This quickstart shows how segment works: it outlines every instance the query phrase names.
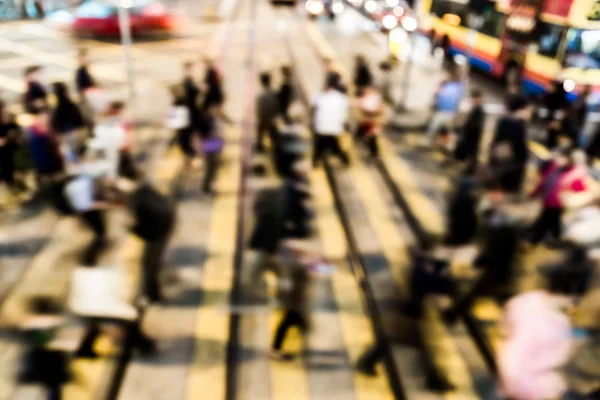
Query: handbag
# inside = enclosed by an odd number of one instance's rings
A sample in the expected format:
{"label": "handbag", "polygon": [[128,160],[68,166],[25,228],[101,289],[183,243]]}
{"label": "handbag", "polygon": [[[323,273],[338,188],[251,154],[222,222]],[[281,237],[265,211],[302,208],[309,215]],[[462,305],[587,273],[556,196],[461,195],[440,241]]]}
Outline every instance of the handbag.
{"label": "handbag", "polygon": [[223,148],[225,143],[224,139],[218,136],[214,136],[206,139],[201,142],[201,148],[202,152],[209,154],[219,153]]}

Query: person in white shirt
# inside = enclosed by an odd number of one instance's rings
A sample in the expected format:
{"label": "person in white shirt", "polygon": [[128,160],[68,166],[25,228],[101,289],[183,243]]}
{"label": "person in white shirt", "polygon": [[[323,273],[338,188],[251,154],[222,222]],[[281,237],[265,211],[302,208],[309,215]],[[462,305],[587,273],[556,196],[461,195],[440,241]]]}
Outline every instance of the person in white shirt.
{"label": "person in white shirt", "polygon": [[327,77],[325,90],[316,97],[313,103],[312,121],[312,125],[315,135],[315,139],[313,157],[313,166],[316,168],[329,151],[333,152],[347,167],[350,162],[348,155],[342,149],[339,142],[339,137],[345,130],[345,125],[349,116],[349,101],[346,95],[339,91],[340,79],[339,75],[332,74]]}

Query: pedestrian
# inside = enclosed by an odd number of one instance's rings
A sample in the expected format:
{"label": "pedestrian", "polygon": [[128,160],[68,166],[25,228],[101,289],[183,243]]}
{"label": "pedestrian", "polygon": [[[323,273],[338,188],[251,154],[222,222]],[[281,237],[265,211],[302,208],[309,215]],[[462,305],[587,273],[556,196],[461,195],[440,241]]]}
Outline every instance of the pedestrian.
{"label": "pedestrian", "polygon": [[89,67],[90,60],[89,59],[89,51],[85,48],[81,48],[78,52],[78,67],[75,74],[75,80],[77,92],[83,97],[83,93],[84,93],[88,90],[96,87],[96,81],[93,76],[90,72]]}
{"label": "pedestrian", "polygon": [[548,148],[553,149],[558,145],[558,137],[562,130],[562,123],[566,116],[566,109],[568,105],[567,95],[562,82],[553,82],[553,87],[551,91],[544,96],[544,104],[547,114],[545,119],[547,131],[546,143]]}
{"label": "pedestrian", "polygon": [[317,167],[326,156],[329,151],[333,152],[347,167],[350,163],[350,159],[346,152],[341,148],[340,141],[340,137],[346,130],[346,125],[349,115],[349,102],[347,96],[338,90],[340,84],[339,79],[339,75],[332,74],[327,77],[325,90],[318,95],[313,102],[312,119],[311,123],[314,134],[313,166]]}
{"label": "pedestrian", "polygon": [[459,107],[464,93],[464,85],[461,81],[460,75],[457,69],[451,69],[447,77],[440,85],[434,96],[434,112],[429,123],[423,142],[424,145],[431,145],[434,141],[437,133],[441,127],[446,127],[451,130],[453,129],[453,121],[459,111]]}
{"label": "pedestrian", "polygon": [[280,113],[278,98],[277,93],[272,89],[271,82],[271,77],[269,73],[262,73],[260,76],[260,81],[262,88],[262,93],[256,98],[257,126],[257,139],[256,150],[259,152],[264,152],[266,136],[269,135],[271,142],[271,146],[274,146],[277,139],[277,119]]}
{"label": "pedestrian", "polygon": [[291,66],[281,66],[282,81],[277,94],[280,114],[286,122],[289,122],[289,115],[288,113],[291,105],[295,98],[295,90],[293,80],[293,74]]}
{"label": "pedestrian", "polygon": [[281,242],[283,237],[284,204],[282,191],[279,187],[263,189],[259,192],[255,200],[253,210],[255,219],[255,223],[249,244],[249,248],[253,251],[253,260],[251,264],[248,285],[249,294],[253,297],[253,300],[264,301],[265,292],[262,285],[262,277],[265,272],[271,270],[276,276],[281,277],[281,265],[279,255]]}
{"label": "pedestrian", "polygon": [[393,97],[392,90],[394,84],[392,74],[393,70],[391,62],[385,61],[379,65],[380,71],[380,75],[379,90],[382,96],[383,100],[388,106],[393,107],[395,106],[395,101]]}
{"label": "pedestrian", "polygon": [[15,157],[17,150],[17,143],[18,137],[21,134],[18,126],[11,118],[6,106],[0,103],[0,183],[4,183],[11,192],[15,195],[21,189],[17,183],[15,175],[16,168],[15,163]]}
{"label": "pedestrian", "polygon": [[477,189],[475,180],[467,176],[459,180],[457,189],[450,202],[448,212],[448,227],[445,239],[443,244],[454,247],[466,245],[474,239],[477,233],[479,224],[478,222],[477,209],[478,204]]}
{"label": "pedestrian", "polygon": [[24,96],[24,108],[26,112],[33,114],[36,109],[48,107],[47,90],[41,82],[42,66],[31,66],[25,69],[25,78],[26,90]]}
{"label": "pedestrian", "polygon": [[305,244],[299,241],[291,240],[285,244],[292,258],[287,265],[289,285],[280,295],[284,312],[283,318],[276,328],[274,337],[269,356],[273,359],[278,360],[283,360],[288,359],[290,355],[282,351],[285,338],[289,329],[295,326],[299,328],[303,334],[307,333],[309,328],[308,309],[310,280],[308,260],[309,255]]}
{"label": "pedestrian", "polygon": [[360,97],[364,88],[368,86],[372,86],[373,82],[373,78],[368,64],[364,57],[365,56],[358,55],[355,59],[354,83],[356,90],[356,95]]}
{"label": "pedestrian", "polygon": [[361,89],[361,95],[358,100],[359,110],[359,123],[357,127],[356,137],[366,144],[372,159],[377,159],[379,155],[378,136],[380,134],[384,108],[384,103],[381,95],[374,87],[366,86]]}
{"label": "pedestrian", "polygon": [[510,193],[518,194],[522,187],[528,157],[527,136],[527,124],[531,117],[531,109],[527,101],[524,97],[519,96],[509,98],[507,104],[508,113],[499,120],[491,145],[490,160],[491,171],[505,190]]}
{"label": "pedestrian", "polygon": [[308,135],[306,127],[304,122],[305,118],[305,110],[298,102],[289,109],[287,122],[284,118],[280,127],[278,128],[279,134],[275,143],[274,160],[275,169],[279,176],[285,179],[294,175],[294,165],[308,154],[309,149],[309,145],[306,139]]}
{"label": "pedestrian", "polygon": [[312,210],[308,204],[311,196],[307,176],[309,168],[309,163],[303,160],[295,163],[293,167],[292,172],[283,182],[284,220],[283,238],[306,239],[311,235],[310,222],[313,216]]}
{"label": "pedestrian", "polygon": [[78,165],[78,170],[76,175],[64,178],[54,183],[51,188],[51,198],[56,211],[63,215],[74,215],[80,220],[82,224],[91,230],[94,236],[83,252],[80,263],[85,266],[96,266],[101,252],[107,247],[107,230],[106,215],[109,204],[101,198],[105,187],[106,165],[93,157],[87,149],[82,156],[82,160]]}
{"label": "pedestrian", "polygon": [[47,108],[31,109],[34,119],[34,123],[27,129],[28,145],[29,153],[37,175],[38,183],[41,187],[50,182],[59,174],[63,171],[64,166],[57,139],[51,130],[50,119],[50,114]]}
{"label": "pedestrian", "polygon": [[490,206],[486,213],[483,222],[483,233],[484,241],[481,250],[474,263],[475,267],[482,270],[482,274],[468,292],[456,300],[454,306],[444,313],[444,317],[448,323],[454,323],[458,317],[466,314],[475,300],[482,296],[495,296],[501,303],[509,298],[514,288],[515,273],[518,261],[518,248],[520,233],[520,225],[518,219],[507,210],[507,204],[506,193],[500,185],[493,184],[487,188],[486,196]]}
{"label": "pedestrian", "polygon": [[204,84],[205,88],[203,105],[202,107],[205,111],[215,107],[219,110],[219,115],[222,115],[222,110],[221,108],[225,101],[225,97],[222,86],[222,75],[212,59],[207,58],[205,61],[206,70],[204,80]]}
{"label": "pedestrian", "polygon": [[476,89],[471,92],[471,109],[468,115],[456,148],[455,155],[458,160],[465,161],[466,164],[464,174],[472,176],[476,172],[478,162],[481,138],[483,133],[485,118],[485,114],[483,107],[482,95],[480,91]]}
{"label": "pedestrian", "polygon": [[568,361],[572,350],[571,337],[571,324],[567,315],[559,310],[549,295],[543,291],[534,291],[515,296],[505,306],[502,318],[504,337],[497,353],[500,395],[505,398],[517,400],[545,400],[562,398],[568,390],[567,383],[561,369]]}
{"label": "pedestrian", "polygon": [[224,146],[225,142],[220,130],[219,123],[217,119],[221,111],[218,106],[213,106],[211,109],[201,112],[201,123],[199,132],[200,138],[200,152],[204,154],[204,168],[205,172],[202,184],[202,191],[205,196],[215,196],[213,185],[217,172],[220,161],[220,156]]}
{"label": "pedestrian", "polygon": [[[171,90],[172,99],[172,103],[166,123],[167,127],[175,132],[173,142],[177,144],[184,155],[185,155],[188,162],[196,155],[196,150],[193,146],[192,136],[194,133],[194,127],[191,120],[190,107],[183,88],[176,86]],[[198,116],[196,116],[196,122],[198,125]],[[197,109],[195,112],[199,112]]]}
{"label": "pedestrian", "polygon": [[60,81],[53,84],[53,88],[57,101],[56,107],[53,111],[51,123],[53,132],[57,135],[62,147],[62,153],[67,160],[74,163],[80,144],[79,130],[84,126],[84,118],[78,106],[70,99],[66,85]]}
{"label": "pedestrian", "polygon": [[177,219],[175,206],[169,198],[159,192],[147,182],[137,181],[126,178],[119,178],[116,185],[122,196],[127,202],[129,211],[135,221],[131,231],[145,242],[141,260],[142,274],[142,293],[152,302],[161,302],[164,297],[159,283],[167,247]]}
{"label": "pedestrian", "polygon": [[183,64],[184,78],[182,84],[184,101],[188,111],[189,117],[188,126],[184,129],[191,131],[198,129],[200,116],[199,102],[201,93],[199,88],[195,81],[194,74],[195,70],[193,62],[189,61]]}
{"label": "pedestrian", "polygon": [[534,224],[531,239],[532,245],[537,245],[543,240],[547,233],[551,233],[554,240],[560,239],[562,231],[562,217],[565,205],[563,199],[566,193],[571,192],[582,192],[586,190],[585,172],[575,166],[570,151],[566,150],[555,154],[554,159],[543,169],[541,179],[532,193],[531,197],[542,197],[542,211]]}

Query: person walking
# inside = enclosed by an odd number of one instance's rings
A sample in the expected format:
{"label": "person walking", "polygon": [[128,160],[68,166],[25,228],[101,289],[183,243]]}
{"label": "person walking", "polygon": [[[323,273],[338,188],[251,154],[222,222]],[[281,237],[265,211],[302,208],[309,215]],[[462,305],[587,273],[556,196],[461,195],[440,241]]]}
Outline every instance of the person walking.
{"label": "person walking", "polygon": [[373,77],[367,62],[363,56],[360,55],[355,58],[354,84],[356,89],[356,96],[361,96],[364,88],[373,85]]}
{"label": "person walking", "polygon": [[531,116],[531,109],[526,99],[520,95],[509,99],[507,103],[508,114],[502,117],[498,123],[491,146],[490,159],[491,172],[497,179],[505,191],[514,194],[520,193],[522,187],[528,155],[527,141],[527,123]]}
{"label": "person walking", "polygon": [[295,98],[295,92],[293,80],[293,75],[292,68],[288,66],[282,66],[281,69],[282,80],[281,84],[277,93],[279,108],[280,113],[284,120],[284,121],[289,122],[289,110],[291,105]]}
{"label": "person walking", "polygon": [[183,67],[184,77],[182,82],[183,94],[185,105],[187,107],[189,116],[189,122],[186,128],[192,131],[199,128],[200,120],[200,108],[199,110],[200,89],[196,83],[194,77],[194,63],[189,61],[184,63]]}
{"label": "person walking", "polygon": [[350,160],[345,151],[341,149],[339,139],[345,128],[349,115],[349,102],[347,96],[339,91],[340,82],[339,75],[332,74],[327,77],[325,90],[316,97],[313,103],[312,118],[311,124],[314,132],[314,137],[313,166],[316,168],[330,150],[347,166],[350,164]]}
{"label": "person walking", "polygon": [[41,82],[41,78],[42,66],[31,66],[26,69],[24,75],[25,79],[26,89],[23,99],[24,103],[24,108],[27,113],[34,114],[36,109],[43,108],[48,106],[47,91],[43,84]]}
{"label": "person walking", "polygon": [[289,269],[289,279],[290,285],[288,290],[281,294],[282,305],[284,310],[284,315],[281,321],[276,328],[271,350],[269,354],[270,358],[277,360],[285,360],[291,356],[282,351],[285,338],[290,328],[296,325],[304,335],[309,330],[308,311],[309,289],[310,283],[309,268],[304,259],[307,255],[302,242],[291,240],[286,244],[291,254],[292,259],[287,268]]}
{"label": "person walking", "polygon": [[563,83],[558,81],[553,84],[552,90],[544,96],[544,104],[547,113],[546,118],[547,135],[546,142],[548,148],[553,149],[558,145],[558,136],[561,134],[563,121],[567,116],[566,111],[568,105],[567,94],[563,86]]}
{"label": "person walking", "polygon": [[256,108],[258,125],[257,126],[257,139],[256,150],[259,152],[264,152],[265,148],[265,136],[269,136],[271,140],[271,146],[274,146],[277,139],[277,118],[280,113],[279,103],[277,93],[272,89],[271,82],[271,76],[267,73],[262,73],[260,76],[260,81],[262,88],[262,93],[256,98]]}
{"label": "person walking", "polygon": [[379,157],[378,136],[381,130],[381,121],[383,117],[384,105],[383,99],[380,93],[374,88],[370,86],[366,86],[361,89],[361,95],[358,101],[360,116],[360,121],[357,127],[356,137],[362,141],[367,145],[371,158],[375,159]]}
{"label": "person walking", "polygon": [[141,261],[142,265],[142,292],[152,302],[162,302],[163,296],[159,282],[167,247],[177,219],[176,208],[171,200],[159,192],[147,182],[143,182],[124,177],[117,180],[116,186],[122,196],[123,200],[127,201],[129,211],[133,217],[134,221],[131,231],[145,242]]}
{"label": "person walking", "polygon": [[42,186],[52,181],[59,173],[63,171],[64,166],[62,156],[59,149],[59,145],[54,135],[51,131],[50,118],[50,114],[48,108],[39,108],[31,110],[34,116],[34,124],[27,129],[28,145],[29,153],[37,175],[39,185]]}
{"label": "person walking", "polygon": [[[172,103],[166,123],[166,127],[174,131],[173,143],[178,145],[181,151],[186,157],[188,165],[197,152],[193,145],[192,137],[195,131],[190,112],[190,107],[183,88],[179,86],[174,86],[171,91],[172,99]],[[199,124],[198,119],[196,115],[196,124]]]}
{"label": "person walking", "polygon": [[205,88],[204,99],[202,107],[205,111],[215,107],[220,111],[219,114],[223,113],[222,112],[221,108],[225,101],[225,97],[222,86],[222,75],[212,59],[205,59],[206,71],[203,84],[204,83]]}
{"label": "person walking", "polygon": [[458,160],[465,161],[466,164],[464,173],[471,176],[476,173],[478,161],[481,139],[483,132],[485,120],[485,113],[483,109],[482,93],[478,90],[471,91],[471,109],[468,115],[456,148],[455,155]]}
{"label": "person walking", "polygon": [[53,89],[57,100],[57,104],[52,114],[51,123],[52,129],[61,142],[62,152],[66,159],[73,163],[76,159],[76,155],[80,144],[77,131],[84,126],[84,118],[78,106],[70,99],[66,85],[60,81],[53,84]]}
{"label": "person walking", "polygon": [[202,191],[205,196],[214,196],[213,184],[216,176],[220,160],[220,155],[225,144],[224,138],[221,135],[217,118],[221,108],[215,106],[207,111],[201,111],[199,132],[201,139],[200,143],[201,147],[201,151],[204,155],[204,167],[205,173],[202,184]]}
{"label": "person walking", "polygon": [[566,192],[582,192],[586,190],[585,176],[585,172],[575,166],[570,151],[566,150],[555,154],[554,160],[542,171],[542,176],[536,187],[532,192],[531,197],[542,197],[542,211],[534,224],[531,239],[531,243],[535,245],[539,244],[544,238],[549,231],[555,240],[561,239],[562,229],[562,217],[564,209],[563,199]]}
{"label": "person walking", "polygon": [[429,123],[423,142],[424,145],[431,145],[434,141],[438,132],[444,127],[452,130],[453,126],[453,121],[459,110],[460,103],[464,92],[464,85],[461,81],[460,75],[457,68],[452,68],[445,80],[440,85],[434,96],[434,112]]}
{"label": "person walking", "polygon": [[12,193],[15,194],[21,190],[17,182],[15,175],[16,170],[15,161],[15,157],[17,150],[17,141],[20,134],[19,127],[10,119],[10,115],[6,107],[0,104],[0,183],[3,182]]}
{"label": "person walking", "polygon": [[119,101],[112,101],[99,120],[94,130],[95,139],[104,156],[105,160],[109,163],[111,168],[110,177],[114,179],[118,176],[124,174],[131,176],[139,173],[136,168],[134,161],[130,152],[132,144],[132,126],[130,122],[126,120],[124,112],[125,110],[125,104]]}
{"label": "person walking", "polygon": [[93,76],[90,72],[89,67],[89,53],[88,49],[83,48],[78,51],[78,66],[75,73],[75,80],[77,92],[81,95],[88,90],[96,87],[96,81]]}

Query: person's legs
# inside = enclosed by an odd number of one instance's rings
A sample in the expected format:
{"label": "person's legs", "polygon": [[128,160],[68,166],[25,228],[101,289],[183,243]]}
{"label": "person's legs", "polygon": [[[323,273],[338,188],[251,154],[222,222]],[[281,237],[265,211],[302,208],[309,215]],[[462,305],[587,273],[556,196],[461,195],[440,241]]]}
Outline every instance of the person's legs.
{"label": "person's legs", "polygon": [[368,137],[368,145],[371,157],[376,158],[380,157],[379,156],[379,149],[378,140],[377,136],[373,135],[372,135]]}
{"label": "person's legs", "polygon": [[361,372],[368,375],[375,375],[375,369],[374,371],[375,364],[382,360],[384,356],[385,352],[385,344],[379,341],[378,341],[362,355],[357,362],[356,368]]}
{"label": "person's legs", "polygon": [[482,275],[477,282],[465,296],[461,299],[456,301],[454,307],[446,313],[446,319],[450,322],[454,322],[458,316],[466,314],[470,309],[475,300],[482,295],[488,294],[489,290],[496,284],[498,280],[496,275],[494,272],[484,271]]}
{"label": "person's legs", "polygon": [[91,210],[81,214],[82,221],[91,229],[94,234],[94,238],[84,252],[82,261],[85,266],[95,266],[100,253],[103,249],[106,243],[106,227],[104,211],[95,209],[97,210]]}
{"label": "person's legs", "polygon": [[217,152],[212,154],[206,154],[205,159],[205,173],[202,186],[203,193],[211,193],[213,189],[212,188],[213,182],[217,172],[218,162],[218,156]]}
{"label": "person's legs", "polygon": [[551,225],[552,221],[552,210],[548,208],[543,208],[542,212],[535,222],[532,230],[531,241],[532,245],[537,245],[543,240],[546,233]]}
{"label": "person's legs", "polygon": [[293,326],[297,326],[302,327],[304,324],[304,320],[301,314],[295,311],[287,311],[279,325],[276,330],[276,332],[272,347],[274,350],[279,351],[281,350],[284,340],[288,330]]}
{"label": "person's legs", "polygon": [[327,137],[319,134],[315,132],[314,138],[313,161],[313,167],[317,167],[322,161],[327,151]]}
{"label": "person's legs", "polygon": [[328,147],[330,147],[332,151],[340,160],[343,164],[347,166],[350,165],[350,160],[348,155],[342,148],[340,142],[340,137],[338,136],[332,136],[328,138],[328,139],[330,143],[329,143]]}
{"label": "person's legs", "polygon": [[142,258],[143,282],[143,293],[153,302],[159,302],[162,300],[162,296],[159,283],[160,273],[163,266],[163,260],[168,241],[168,236],[151,242],[145,242]]}
{"label": "person's legs", "polygon": [[548,229],[551,233],[554,239],[560,239],[562,232],[562,215],[563,211],[561,207],[556,209],[549,209],[548,222]]}

